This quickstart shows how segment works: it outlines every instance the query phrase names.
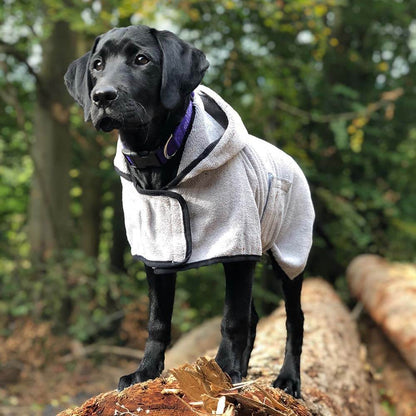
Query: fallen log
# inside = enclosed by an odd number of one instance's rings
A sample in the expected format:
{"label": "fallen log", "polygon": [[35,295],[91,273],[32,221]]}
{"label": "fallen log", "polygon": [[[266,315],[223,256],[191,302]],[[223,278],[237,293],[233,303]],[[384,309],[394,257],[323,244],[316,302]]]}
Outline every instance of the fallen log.
{"label": "fallen log", "polygon": [[139,360],[143,358],[143,353],[145,352],[136,349],[124,347],[120,347],[111,345],[106,345],[92,344],[84,347],[81,343],[77,343],[76,348],[75,346],[74,351],[62,357],[61,360],[63,363],[67,363],[81,359],[85,358],[87,356],[97,354],[115,355],[120,357],[124,357],[131,358]]}
{"label": "fallen log", "polygon": [[347,270],[347,278],[351,292],[364,306],[366,310],[400,352],[409,366],[416,372],[416,265],[410,264],[391,263],[378,256],[372,255],[362,255],[353,260]]}
{"label": "fallen log", "polygon": [[205,416],[214,414],[228,416],[266,416],[313,416],[305,407],[290,396],[279,390],[268,387],[264,388],[250,383],[243,383],[239,386],[233,386],[228,376],[224,374],[214,360],[200,357],[194,365],[186,364],[176,369],[171,370],[173,375],[134,385],[120,393],[114,391],[102,394],[92,398],[86,402],[79,408],[62,412],[57,416],[138,416],[150,414],[152,416]]}
{"label": "fallen log", "polygon": [[394,345],[389,341],[374,321],[368,317],[361,322],[363,338],[368,350],[368,359],[370,364],[373,369],[375,383],[380,402],[383,407],[390,410],[390,414],[397,416],[416,416],[416,376],[406,364]]}
{"label": "fallen log", "polygon": [[215,317],[208,320],[182,336],[166,353],[165,365],[165,369],[170,369],[178,366],[186,362],[190,363],[196,361],[197,358],[207,353],[207,351],[215,349],[219,345],[221,338],[220,329],[221,317]]}
{"label": "fallen log", "polygon": [[321,279],[312,279],[305,282],[302,300],[306,319],[305,329],[304,352],[302,358],[303,401],[294,399],[280,390],[269,387],[282,365],[286,332],[284,307],[282,306],[271,316],[261,321],[249,371],[248,383],[233,387],[226,376],[219,370],[214,361],[199,359],[196,364],[173,369],[170,376],[135,385],[119,393],[115,391],[96,396],[77,409],[62,412],[58,416],[128,416],[139,416],[149,414],[155,416],[187,416],[215,414],[230,416],[268,415],[289,416],[373,416],[373,408],[371,391],[367,374],[360,358],[360,345],[355,325],[349,313],[331,287]]}
{"label": "fallen log", "polygon": [[[302,394],[306,407],[315,415],[369,416],[374,414],[374,408],[369,375],[365,368],[363,348],[360,343],[358,331],[356,325],[349,312],[331,286],[322,279],[309,279],[305,281],[302,293],[302,306],[305,316],[305,332],[301,364],[302,374]],[[270,384],[283,363],[284,351],[284,342],[286,334],[284,308],[279,308],[270,316],[262,320],[250,363],[249,378],[257,377]]]}

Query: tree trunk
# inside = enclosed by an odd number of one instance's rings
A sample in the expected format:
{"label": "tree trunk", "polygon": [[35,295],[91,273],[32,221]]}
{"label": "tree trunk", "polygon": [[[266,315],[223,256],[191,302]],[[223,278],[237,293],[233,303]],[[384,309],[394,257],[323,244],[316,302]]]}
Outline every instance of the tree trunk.
{"label": "tree trunk", "polygon": [[416,266],[411,264],[390,263],[378,256],[372,255],[362,255],[353,260],[347,270],[347,278],[352,294],[359,299],[374,320],[382,329],[398,349],[411,368],[416,372]]}
{"label": "tree trunk", "polygon": [[34,171],[29,212],[29,238],[33,255],[37,260],[44,260],[49,257],[57,250],[68,247],[70,242],[70,225],[69,196],[70,184],[69,173],[71,157],[71,136],[69,132],[69,107],[72,102],[64,86],[63,77],[69,62],[74,59],[75,47],[74,38],[66,22],[58,21],[53,25],[50,37],[43,44],[43,59],[37,87],[37,98],[35,118],[35,136],[32,148],[32,156],[34,164]]}
{"label": "tree trunk", "polygon": [[[305,282],[302,300],[306,319],[304,349],[302,361],[303,393],[304,401],[297,401],[280,390],[268,387],[276,375],[282,363],[285,339],[285,315],[283,305],[272,315],[261,322],[252,356],[249,373],[249,380],[255,380],[255,384],[246,384],[241,390],[231,389],[222,372],[215,368],[214,363],[198,360],[197,364],[170,371],[176,378],[172,376],[136,385],[120,393],[110,392],[92,398],[79,408],[62,412],[60,416],[128,415],[135,416],[150,414],[154,416],[169,415],[191,416],[212,414],[212,411],[222,410],[219,414],[230,416],[260,415],[369,416],[373,415],[373,407],[371,389],[361,358],[359,340],[354,321],[329,284],[320,279],[313,279]],[[226,396],[225,402],[220,398]]]}
{"label": "tree trunk", "polygon": [[[101,232],[101,221],[103,186],[103,177],[100,170],[100,163],[103,159],[103,155],[104,141],[102,136],[97,134],[97,132],[90,123],[83,126],[79,142],[81,163],[80,168],[80,182],[82,193],[80,200],[82,209],[80,220],[80,239],[79,244],[81,249],[87,256],[97,258],[99,253],[99,248]],[[80,56],[86,53],[90,49],[94,42],[94,37],[77,34],[77,55]]]}
{"label": "tree trunk", "polygon": [[113,202],[112,238],[112,245],[110,251],[110,264],[113,270],[124,272],[126,271],[124,256],[128,243],[125,228],[123,206],[122,208],[121,185],[120,181],[117,177],[112,184]]}
{"label": "tree trunk", "polygon": [[83,147],[83,158],[82,165],[80,169],[80,179],[82,190],[81,201],[82,209],[82,213],[80,221],[81,231],[80,242],[81,248],[87,256],[97,258],[99,253],[100,233],[101,228],[102,188],[102,178],[100,174],[99,165],[102,159],[102,148],[96,139],[85,141],[85,147]]}

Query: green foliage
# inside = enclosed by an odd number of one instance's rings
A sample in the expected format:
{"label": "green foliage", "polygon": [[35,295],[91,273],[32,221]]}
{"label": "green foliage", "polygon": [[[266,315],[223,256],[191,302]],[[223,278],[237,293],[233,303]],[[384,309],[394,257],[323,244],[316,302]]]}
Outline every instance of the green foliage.
{"label": "green foliage", "polygon": [[36,319],[48,320],[54,323],[54,329],[59,332],[65,331],[82,341],[93,339],[113,327],[123,316],[123,311],[126,305],[132,302],[147,290],[145,284],[138,284],[136,277],[112,272],[101,262],[95,259],[86,257],[81,251],[72,250],[61,253],[62,257],[50,259],[46,264],[34,265],[27,261],[16,263],[1,260],[0,264],[2,272],[0,289],[0,314],[5,319],[26,315]]}
{"label": "green foliage", "polygon": [[[113,319],[126,303],[133,301],[146,289],[143,266],[127,263],[129,274],[111,272],[110,257],[116,218],[117,178],[111,170],[116,137],[100,135],[85,125],[81,111],[75,106],[70,110],[74,153],[70,175],[72,179],[71,208],[73,223],[73,249],[39,266],[32,265],[27,238],[28,206],[34,169],[30,155],[36,94],[36,72],[39,66],[41,41],[49,35],[51,24],[59,19],[69,21],[79,40],[79,49],[83,52],[97,35],[115,25],[144,23],[172,29],[205,51],[211,64],[204,82],[223,96],[241,115],[250,132],[276,144],[295,158],[303,168],[310,182],[317,215],[315,242],[307,272],[338,280],[338,287],[345,288],[342,277],[349,260],[363,252],[378,253],[397,260],[414,261],[416,241],[416,168],[415,81],[416,31],[412,16],[416,0],[400,1],[318,0],[275,1],[135,0],[98,2],[50,0],[40,2],[8,0],[0,10],[0,99],[3,110],[0,115],[0,311],[9,317],[28,314],[54,320],[57,328],[67,325],[71,333],[83,340],[93,337],[97,328],[111,326]],[[175,324],[184,331],[206,317],[221,313],[224,285],[221,266],[190,271],[179,275]],[[83,205],[83,175],[88,164],[100,180],[100,239],[98,261],[80,254]],[[255,294],[266,302],[277,302],[277,297],[257,286]],[[258,270],[258,280],[265,280],[269,271],[263,264]]]}
{"label": "green foliage", "polygon": [[[0,238],[0,256],[5,255],[11,258],[17,259],[21,256],[27,255],[28,251],[24,226],[27,220],[27,209],[30,191],[30,182],[33,171],[32,161],[29,154],[32,125],[31,120],[26,120],[23,116],[25,112],[31,112],[33,108],[32,102],[34,93],[25,85],[21,86],[17,81],[12,81],[13,93],[7,96],[3,105],[4,111],[0,113]],[[2,78],[0,68],[0,89],[5,90],[7,85],[6,79]]]}
{"label": "green foliage", "polygon": [[223,269],[221,265],[217,265],[208,267],[184,272],[178,274],[177,283],[177,290],[175,296],[175,307],[173,323],[182,331],[186,331],[192,328],[196,324],[201,323],[206,319],[213,316],[222,314],[225,289],[223,273]]}

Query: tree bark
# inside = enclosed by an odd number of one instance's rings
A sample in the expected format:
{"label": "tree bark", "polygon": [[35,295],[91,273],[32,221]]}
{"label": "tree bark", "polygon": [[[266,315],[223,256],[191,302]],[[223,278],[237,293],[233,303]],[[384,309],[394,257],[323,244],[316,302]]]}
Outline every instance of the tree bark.
{"label": "tree bark", "polygon": [[398,349],[411,368],[416,372],[416,266],[411,264],[390,263],[381,257],[373,255],[362,255],[353,260],[347,270],[347,278],[352,294],[360,300],[373,319],[382,329],[392,342]]}
{"label": "tree bark", "polygon": [[[305,327],[304,342],[301,362],[302,380],[302,395],[307,408],[315,415],[369,416],[374,414],[374,409],[369,376],[365,369],[360,341],[356,325],[349,312],[331,286],[322,279],[307,279],[302,290],[302,307],[305,317]],[[286,332],[284,307],[280,307],[270,317],[263,319],[260,323],[249,369],[249,379],[256,377],[270,385],[283,363]]]}
{"label": "tree bark", "polygon": [[97,258],[99,253],[100,234],[101,226],[102,190],[102,178],[100,174],[99,164],[102,159],[102,148],[97,141],[93,140],[87,140],[83,153],[83,159],[80,171],[80,179],[82,190],[81,200],[82,210],[82,214],[80,219],[81,233],[81,248],[87,256]]}
{"label": "tree bark", "polygon": [[72,140],[69,131],[69,107],[72,102],[64,86],[63,77],[68,63],[74,59],[75,47],[75,40],[67,22],[59,21],[53,24],[51,34],[43,44],[43,57],[41,70],[38,76],[36,109],[35,118],[35,136],[32,148],[32,156],[34,164],[34,174],[32,183],[29,214],[29,238],[34,259],[44,260],[52,255],[55,251],[69,246],[71,229],[70,224],[69,198],[70,182],[69,175]]}
{"label": "tree bark", "polygon": [[217,409],[222,395],[226,395],[226,402],[222,414],[229,416],[234,415],[259,415],[369,416],[374,414],[370,384],[361,357],[360,344],[355,324],[349,313],[328,283],[320,279],[312,279],[305,282],[302,300],[306,320],[305,329],[304,350],[302,358],[303,401],[296,400],[279,390],[268,387],[278,372],[283,361],[285,338],[285,315],[283,305],[269,317],[261,321],[255,347],[252,355],[248,380],[255,381],[255,384],[248,384],[241,390],[230,390],[230,385],[225,384],[223,372],[205,371],[212,368],[212,363],[205,364],[200,361],[195,365],[170,371],[175,377],[162,378],[133,386],[120,393],[110,392],[92,398],[79,408],[62,412],[60,416],[128,415],[135,416],[150,414],[155,416],[168,415],[194,416],[195,414],[206,415]]}
{"label": "tree bark", "polygon": [[375,381],[375,385],[382,404],[384,404],[384,408],[390,409],[390,414],[397,416],[414,416],[416,413],[416,376],[407,365],[397,350],[386,337],[377,325],[367,317],[362,324],[363,328],[362,332],[364,340],[368,350],[368,359],[373,369]]}
{"label": "tree bark", "polygon": [[[80,220],[80,239],[79,243],[80,247],[85,254],[90,257],[97,258],[99,254],[99,249],[101,233],[101,223],[103,206],[103,176],[100,170],[100,164],[104,158],[103,154],[104,142],[102,135],[97,135],[97,132],[90,123],[83,126],[79,140],[80,160],[80,182],[82,193],[80,200],[82,209]],[[80,56],[86,53],[94,42],[94,37],[77,34],[77,55]],[[82,110],[78,110],[83,114]]]}
{"label": "tree bark", "polygon": [[194,362],[199,357],[207,353],[207,351],[213,350],[220,344],[221,338],[220,328],[221,324],[221,317],[215,317],[208,320],[184,335],[166,352],[165,369],[175,368],[185,362]]}
{"label": "tree bark", "polygon": [[117,177],[112,184],[111,188],[113,196],[113,206],[112,233],[112,245],[110,249],[110,264],[113,270],[120,272],[126,272],[124,257],[128,243],[126,235],[124,219],[124,214],[122,204],[122,199],[121,192],[122,192],[120,180]]}

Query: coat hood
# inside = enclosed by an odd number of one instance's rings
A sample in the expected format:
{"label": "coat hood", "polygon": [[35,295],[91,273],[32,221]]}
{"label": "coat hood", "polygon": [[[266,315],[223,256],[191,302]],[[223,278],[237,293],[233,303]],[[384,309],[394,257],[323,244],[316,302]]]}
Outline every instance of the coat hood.
{"label": "coat hood", "polygon": [[[208,88],[200,85],[195,91],[194,106],[195,112],[195,116],[192,129],[188,137],[178,171],[180,176],[184,174],[183,181],[193,178],[203,172],[213,170],[218,168],[233,158],[245,147],[248,137],[248,133],[238,113],[216,93]],[[227,122],[225,129],[221,127],[215,119],[207,112],[203,102],[203,95],[214,102],[224,114]]]}
{"label": "coat hood", "polygon": [[[192,127],[186,141],[178,172],[179,182],[184,182],[197,176],[203,172],[213,170],[218,168],[233,158],[245,147],[249,135],[240,117],[236,111],[218,95],[208,88],[201,85],[195,91],[193,102],[195,112]],[[117,150],[114,161],[115,168],[122,174],[130,175],[122,151],[123,146],[119,138],[117,145]],[[204,105],[204,101],[211,100],[223,114],[226,123],[225,127],[221,126],[209,113]],[[173,180],[177,184],[178,180]]]}

